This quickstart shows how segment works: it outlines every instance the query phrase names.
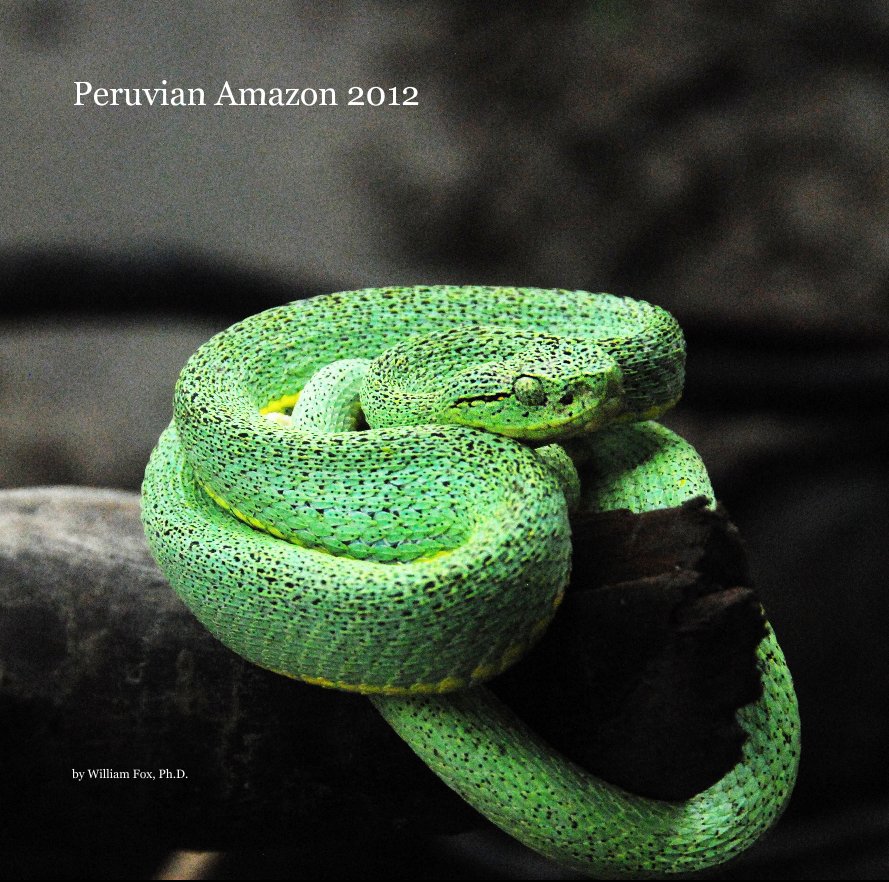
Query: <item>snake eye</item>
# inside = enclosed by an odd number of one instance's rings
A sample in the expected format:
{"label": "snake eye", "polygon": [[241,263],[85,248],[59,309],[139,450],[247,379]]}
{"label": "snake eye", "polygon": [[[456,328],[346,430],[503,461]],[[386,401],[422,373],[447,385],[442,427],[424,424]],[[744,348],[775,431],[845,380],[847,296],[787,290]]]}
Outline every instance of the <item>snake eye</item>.
{"label": "snake eye", "polygon": [[516,398],[522,405],[529,406],[539,406],[545,403],[546,397],[544,391],[542,382],[537,378],[526,375],[521,375],[513,382],[513,392]]}

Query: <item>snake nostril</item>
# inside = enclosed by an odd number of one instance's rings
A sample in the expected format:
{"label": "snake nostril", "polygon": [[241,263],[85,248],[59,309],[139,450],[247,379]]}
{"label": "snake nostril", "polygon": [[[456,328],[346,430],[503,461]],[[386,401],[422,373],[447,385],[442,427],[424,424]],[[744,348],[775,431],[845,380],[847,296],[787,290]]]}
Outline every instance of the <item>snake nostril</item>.
{"label": "snake nostril", "polygon": [[568,392],[559,399],[559,403],[566,406],[571,405],[574,400],[574,396],[572,392]]}

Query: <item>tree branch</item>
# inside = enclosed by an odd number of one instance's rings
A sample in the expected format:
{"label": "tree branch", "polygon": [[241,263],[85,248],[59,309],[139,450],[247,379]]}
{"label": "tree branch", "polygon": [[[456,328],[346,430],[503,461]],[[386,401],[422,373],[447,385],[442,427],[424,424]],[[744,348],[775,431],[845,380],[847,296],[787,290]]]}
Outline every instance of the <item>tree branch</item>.
{"label": "tree branch", "polygon": [[[72,845],[87,837],[144,839],[191,847],[217,848],[270,842],[293,834],[326,836],[344,824],[387,832],[412,823],[432,832],[451,832],[475,825],[476,815],[438,781],[361,698],[303,685],[252,666],[223,647],[198,624],[157,571],[142,536],[137,494],[105,490],[52,488],[0,491],[0,756],[0,802],[6,811],[6,843]],[[763,629],[757,604],[749,588],[737,535],[724,515],[693,505],[636,517],[625,512],[595,516],[575,525],[575,582],[553,627],[536,651],[496,682],[496,690],[558,747],[610,780],[652,795],[682,797],[716,779],[735,761],[741,741],[732,712],[757,694],[753,650]],[[151,771],[155,779],[89,778],[90,770]],[[159,779],[162,768],[175,777]]]}

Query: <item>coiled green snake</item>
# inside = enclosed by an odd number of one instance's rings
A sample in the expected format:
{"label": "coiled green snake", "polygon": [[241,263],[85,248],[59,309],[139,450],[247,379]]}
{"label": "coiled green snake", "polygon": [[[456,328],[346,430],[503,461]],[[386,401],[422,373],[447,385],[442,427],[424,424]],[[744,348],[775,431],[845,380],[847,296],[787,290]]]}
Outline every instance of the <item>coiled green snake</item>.
{"label": "coiled green snake", "polygon": [[152,551],[168,579],[202,622],[222,641],[252,662],[306,682],[370,694],[380,713],[442,779],[503,829],[539,852],[589,875],[638,876],[695,871],[725,861],[751,844],[781,813],[794,784],[799,754],[799,721],[790,675],[771,628],[757,651],[764,695],[738,713],[747,736],[741,762],[719,782],[686,802],[670,803],[634,796],[587,773],[545,744],[480,684],[512,664],[540,637],[559,605],[570,573],[570,509],[644,511],[714,494],[701,459],[686,442],[654,422],[681,394],[685,356],[683,333],[668,312],[639,300],[575,291],[469,286],[430,286],[345,292],[298,301],[248,318],[215,336],[194,354],[181,373],[174,395],[174,418],[151,457],[143,486],[143,523]]}

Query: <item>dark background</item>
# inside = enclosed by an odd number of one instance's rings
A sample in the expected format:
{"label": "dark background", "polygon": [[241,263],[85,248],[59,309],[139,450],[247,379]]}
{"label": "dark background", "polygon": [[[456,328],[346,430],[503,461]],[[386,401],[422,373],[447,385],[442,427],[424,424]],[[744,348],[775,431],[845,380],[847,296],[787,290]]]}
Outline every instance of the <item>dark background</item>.
{"label": "dark background", "polygon": [[[594,3],[270,3],[247,7],[182,3],[164,9],[98,3],[6,2],[0,9],[2,132],[0,143],[0,487],[69,483],[137,489],[149,451],[169,417],[171,385],[187,355],[212,332],[245,315],[298,296],[389,283],[497,283],[605,290],[654,300],[674,312],[687,332],[689,352],[686,398],[666,421],[696,445],[748,545],[756,582],[795,675],[804,724],[800,782],[782,826],[747,870],[796,878],[880,878],[889,871],[889,658],[886,580],[889,479],[885,453],[889,431],[889,5],[875,2],[607,2]],[[226,78],[235,86],[333,86],[340,94],[339,108],[74,107],[74,82],[155,88],[164,77],[172,85],[204,87],[211,103]],[[414,855],[380,842],[380,864],[434,874],[546,874],[490,833],[425,843]],[[419,108],[343,107],[349,85],[417,86]],[[360,873],[360,865],[319,847],[313,873]],[[260,876],[280,872],[287,854],[246,860],[239,870]]]}

